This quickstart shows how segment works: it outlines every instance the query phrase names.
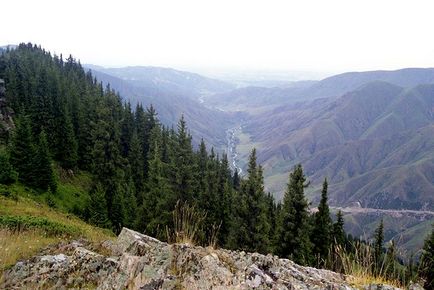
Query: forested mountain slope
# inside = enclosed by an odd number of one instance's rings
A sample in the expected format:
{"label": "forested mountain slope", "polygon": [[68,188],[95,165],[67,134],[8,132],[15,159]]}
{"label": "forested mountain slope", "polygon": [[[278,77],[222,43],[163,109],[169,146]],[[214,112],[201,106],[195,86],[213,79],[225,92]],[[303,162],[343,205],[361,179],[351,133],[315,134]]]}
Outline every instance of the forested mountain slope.
{"label": "forested mountain slope", "polygon": [[[105,69],[98,67],[90,66],[92,73],[97,79],[105,84],[109,84],[114,89],[126,100],[130,101],[134,107],[138,103],[146,106],[153,105],[157,110],[159,120],[164,124],[169,127],[176,123],[183,114],[189,126],[195,145],[200,143],[201,138],[204,138],[207,144],[220,150],[224,149],[225,144],[226,130],[235,124],[240,117],[239,113],[224,112],[220,110],[214,110],[206,107],[199,102],[198,98],[203,94],[209,93],[212,89],[218,91],[225,89],[218,86],[220,85],[231,88],[229,84],[205,78],[195,74],[160,68],[139,67],[125,68],[125,72],[121,69]],[[174,77],[180,78],[182,82],[179,85]]]}

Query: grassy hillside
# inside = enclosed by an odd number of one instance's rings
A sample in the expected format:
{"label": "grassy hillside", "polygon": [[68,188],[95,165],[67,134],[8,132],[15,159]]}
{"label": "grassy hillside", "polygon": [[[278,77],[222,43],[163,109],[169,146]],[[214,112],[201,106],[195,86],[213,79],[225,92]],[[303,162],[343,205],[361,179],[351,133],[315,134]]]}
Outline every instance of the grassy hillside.
{"label": "grassy hillside", "polygon": [[48,245],[80,238],[84,238],[92,243],[97,244],[104,240],[110,239],[115,236],[110,231],[90,226],[70,212],[82,212],[88,199],[87,188],[90,180],[86,174],[80,174],[71,178],[63,178],[59,185],[58,193],[49,198],[47,193],[39,193],[19,184],[15,184],[10,186],[0,185],[0,275],[6,269],[21,259],[29,258],[39,252]]}
{"label": "grassy hillside", "polygon": [[[324,177],[330,180],[330,204],[343,206],[358,202],[364,207],[399,209],[428,209],[433,210],[434,202],[433,164],[434,160],[433,123],[434,85],[422,85],[409,89],[402,88],[392,84],[377,81],[366,85],[337,99],[326,99],[307,104],[286,106],[252,119],[243,129],[242,134],[249,134],[251,144],[255,143],[258,149],[258,159],[264,166],[268,189],[282,193],[286,182],[285,177],[295,164],[302,163],[313,185],[311,189],[318,189]],[[241,153],[246,144],[240,144],[237,149]]]}
{"label": "grassy hillside", "polygon": [[[385,235],[385,244],[387,245],[393,239],[398,248],[400,256],[408,258],[413,254],[419,255],[421,252],[415,252],[423,247],[424,241],[430,232],[434,221],[434,215],[428,214],[419,214],[415,212],[385,211],[372,211],[354,210],[349,208],[344,209],[345,227],[346,231],[354,236],[368,241],[374,236],[374,232],[382,219],[386,228]],[[336,212],[337,208],[331,211]]]}

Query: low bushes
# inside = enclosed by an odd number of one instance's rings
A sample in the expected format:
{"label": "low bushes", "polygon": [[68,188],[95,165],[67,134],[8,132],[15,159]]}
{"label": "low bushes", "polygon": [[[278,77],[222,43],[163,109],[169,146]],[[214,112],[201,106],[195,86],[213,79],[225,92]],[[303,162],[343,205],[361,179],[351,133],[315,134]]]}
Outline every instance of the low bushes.
{"label": "low bushes", "polygon": [[76,236],[80,234],[80,230],[76,227],[56,222],[43,217],[25,216],[16,216],[2,215],[0,218],[0,228],[5,228],[11,231],[15,231],[19,232],[29,230],[40,230],[44,232],[47,236]]}

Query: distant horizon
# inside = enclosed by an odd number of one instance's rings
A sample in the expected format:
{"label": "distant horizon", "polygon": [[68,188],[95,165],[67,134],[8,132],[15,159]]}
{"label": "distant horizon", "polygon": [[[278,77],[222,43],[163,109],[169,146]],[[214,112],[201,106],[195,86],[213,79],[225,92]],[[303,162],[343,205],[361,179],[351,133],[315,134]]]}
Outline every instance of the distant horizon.
{"label": "distant horizon", "polygon": [[[83,66],[94,66],[106,69],[112,69],[134,67],[149,67],[169,69],[199,74],[206,77],[224,80],[253,81],[288,81],[288,82],[309,80],[316,81],[322,80],[329,77],[345,73],[360,73],[374,71],[396,71],[406,69],[427,69],[434,68],[434,66],[415,66],[392,68],[378,68],[362,70],[353,69],[336,71],[318,70],[306,70],[278,68],[247,68],[236,66],[220,66],[214,67],[207,65],[202,66],[174,65],[143,64],[133,64],[115,65],[96,63],[83,62],[80,56],[73,53],[66,54],[61,52],[56,51],[39,43],[30,42],[34,45],[37,45],[53,54],[59,55],[62,54],[65,60],[71,54],[74,58],[81,62]],[[21,43],[28,43],[31,41],[22,41],[16,44],[0,44],[0,47],[18,46]]]}

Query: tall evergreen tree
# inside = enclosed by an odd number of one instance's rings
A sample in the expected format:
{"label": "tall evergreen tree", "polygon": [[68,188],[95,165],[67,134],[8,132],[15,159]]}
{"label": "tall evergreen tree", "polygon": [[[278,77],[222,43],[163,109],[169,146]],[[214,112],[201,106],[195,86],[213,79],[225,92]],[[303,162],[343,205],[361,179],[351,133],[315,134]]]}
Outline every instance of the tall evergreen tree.
{"label": "tall evergreen tree", "polygon": [[73,125],[70,117],[66,111],[64,115],[59,117],[58,123],[56,126],[57,135],[56,137],[57,141],[56,148],[56,158],[60,163],[61,166],[66,169],[75,169],[77,165],[78,155],[78,146],[77,141],[75,137]]}
{"label": "tall evergreen tree", "polygon": [[[257,165],[256,150],[253,149],[249,157],[248,170],[247,168],[248,175],[247,180],[243,181],[241,185],[239,194],[236,196],[237,202],[233,219],[231,223],[230,237],[228,242],[229,246],[234,247],[238,242],[238,247],[250,251],[254,251],[264,253],[268,252],[270,248],[270,226],[267,214],[267,203],[264,191],[262,167]],[[237,235],[236,239],[231,235]]]}
{"label": "tall evergreen tree", "polygon": [[137,134],[134,129],[129,147],[128,159],[130,166],[131,174],[134,184],[136,192],[136,198],[139,203],[143,202],[143,193],[145,189],[144,181],[143,168],[144,159],[143,158],[141,146]]}
{"label": "tall evergreen tree", "polygon": [[0,150],[0,169],[1,167],[0,176],[0,184],[9,184],[14,183],[17,179],[18,175],[17,173],[13,168],[10,162],[9,157],[5,151],[4,150]]}
{"label": "tall evergreen tree", "polygon": [[51,162],[52,163],[48,149],[48,144],[45,133],[46,132],[42,131],[39,136],[39,140],[37,150],[32,162],[33,164],[35,178],[34,183],[36,187],[41,189],[46,190],[50,189],[54,194],[57,190],[57,183],[55,179],[54,173]]}
{"label": "tall evergreen tree", "polygon": [[375,230],[373,247],[374,249],[374,255],[375,269],[375,273],[379,273],[379,272],[381,265],[383,254],[384,233],[384,225],[383,220],[381,220],[376,230]]}
{"label": "tall evergreen tree", "polygon": [[421,268],[421,275],[424,279],[424,285],[425,289],[434,289],[434,227],[431,233],[425,241],[423,249],[422,257],[421,262],[422,267]]}
{"label": "tall evergreen tree", "polygon": [[110,226],[110,223],[108,217],[107,209],[107,205],[105,197],[105,192],[101,185],[97,184],[90,194],[89,211],[89,222],[97,226],[105,228]]}
{"label": "tall evergreen tree", "polygon": [[194,165],[192,148],[191,137],[187,130],[185,119],[182,115],[178,125],[178,130],[175,138],[176,142],[174,150],[174,162],[172,165],[173,172],[172,183],[173,190],[177,195],[177,199],[183,202],[191,202],[195,190],[193,173],[194,171]]}
{"label": "tall evergreen tree", "polygon": [[297,165],[290,174],[287,189],[284,196],[281,213],[279,231],[277,245],[279,254],[283,257],[287,257],[292,259],[297,263],[304,265],[311,263],[312,259],[312,255],[311,250],[312,246],[309,237],[309,224],[308,203],[304,195],[304,190],[308,185],[301,165]]}
{"label": "tall evergreen tree", "polygon": [[333,225],[332,243],[333,245],[337,245],[344,246],[346,242],[346,239],[344,227],[344,223],[343,214],[341,210],[339,210],[336,215],[336,221]]}
{"label": "tall evergreen tree", "polygon": [[327,179],[324,179],[320,203],[318,207],[318,212],[314,216],[314,223],[312,233],[313,251],[315,255],[319,258],[319,266],[323,266],[326,259],[327,258],[331,243],[332,225],[332,221],[330,217],[330,212],[328,204],[328,200],[327,191],[328,186]]}
{"label": "tall evergreen tree", "polygon": [[137,223],[138,228],[148,234],[161,238],[163,237],[163,232],[172,222],[172,211],[174,208],[177,200],[175,194],[171,191],[168,180],[165,176],[164,171],[163,164],[161,160],[161,151],[159,150],[158,143],[154,142],[153,156],[149,162],[149,172],[147,180],[147,192],[146,192],[139,211]]}
{"label": "tall evergreen tree", "polygon": [[17,171],[19,175],[19,180],[25,184],[30,185],[34,185],[36,179],[33,160],[36,153],[36,149],[33,140],[30,122],[27,116],[20,115],[16,123],[16,129],[13,136],[12,144],[10,152],[10,160],[12,164]]}

